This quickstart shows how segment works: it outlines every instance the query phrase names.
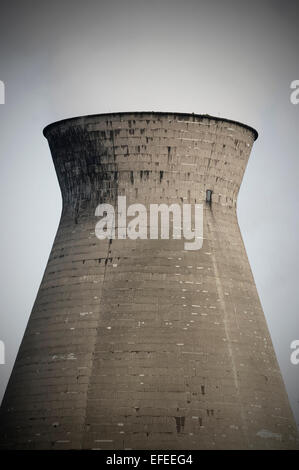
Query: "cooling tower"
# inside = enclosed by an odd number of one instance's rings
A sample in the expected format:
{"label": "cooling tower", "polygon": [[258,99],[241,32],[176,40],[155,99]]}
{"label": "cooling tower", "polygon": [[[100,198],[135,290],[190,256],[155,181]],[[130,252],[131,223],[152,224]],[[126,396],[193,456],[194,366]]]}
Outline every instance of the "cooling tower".
{"label": "cooling tower", "polygon": [[[63,210],[56,237],[1,408],[1,444],[2,448],[55,449],[285,449],[298,447],[297,432],[237,222],[236,205],[238,191],[252,146],[257,134],[254,129],[234,121],[203,115],[149,112],[132,112],[80,117],[57,122],[45,128],[44,134],[48,140],[63,197]],[[137,203],[149,209],[150,204],[203,204],[203,243],[199,250],[186,250],[184,239],[138,239],[120,238],[99,240],[94,231],[99,218],[94,213],[99,203],[108,203],[116,207],[119,196],[126,196],[127,205]]]}

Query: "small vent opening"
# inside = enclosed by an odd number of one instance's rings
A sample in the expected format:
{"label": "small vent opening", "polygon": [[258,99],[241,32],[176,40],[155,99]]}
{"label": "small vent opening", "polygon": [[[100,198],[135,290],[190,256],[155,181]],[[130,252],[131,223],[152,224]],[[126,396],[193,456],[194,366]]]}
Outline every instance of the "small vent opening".
{"label": "small vent opening", "polygon": [[206,202],[210,204],[211,204],[212,200],[212,195],[213,191],[209,189],[207,190],[206,191]]}

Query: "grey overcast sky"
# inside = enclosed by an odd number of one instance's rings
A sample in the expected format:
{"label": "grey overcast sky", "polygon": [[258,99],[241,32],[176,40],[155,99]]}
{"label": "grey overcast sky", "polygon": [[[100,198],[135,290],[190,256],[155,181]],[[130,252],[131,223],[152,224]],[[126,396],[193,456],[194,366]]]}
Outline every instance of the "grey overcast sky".
{"label": "grey overcast sky", "polygon": [[256,128],[261,134],[254,146],[239,195],[238,206],[239,223],[276,352],[294,413],[299,425],[299,366],[290,363],[290,343],[299,337],[298,264],[299,131],[299,106],[290,103],[290,83],[299,78],[298,44],[299,34],[299,1],[237,0],[108,0],[51,0],[0,0],[0,79],[5,83],[6,103],[0,105],[0,210],[1,220],[0,243],[0,338],[6,345],[6,365],[0,365],[0,400],[3,395],[47,261],[60,218],[61,196],[47,143],[42,134],[43,127],[52,121],[77,115],[118,111],[145,110],[205,113],[241,121]]}

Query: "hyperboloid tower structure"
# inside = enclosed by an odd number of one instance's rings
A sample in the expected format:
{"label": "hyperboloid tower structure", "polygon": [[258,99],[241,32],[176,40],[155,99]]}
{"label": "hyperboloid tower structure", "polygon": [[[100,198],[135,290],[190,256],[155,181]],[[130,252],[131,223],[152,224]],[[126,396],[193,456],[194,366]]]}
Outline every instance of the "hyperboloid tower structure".
{"label": "hyperboloid tower structure", "polygon": [[[237,196],[249,155],[257,134],[254,129],[234,121],[203,115],[150,112],[130,112],[80,117],[57,122],[45,128],[63,197],[62,216],[52,250],[1,408],[0,427],[0,446],[7,448],[56,449],[285,449],[298,447],[296,428],[238,226],[236,211]],[[98,219],[94,212],[100,202],[116,206],[119,196],[126,196],[126,204],[141,203],[149,211],[150,204],[203,204],[203,244],[199,250],[185,250],[185,239],[138,239],[120,238],[99,240],[94,233]]]}

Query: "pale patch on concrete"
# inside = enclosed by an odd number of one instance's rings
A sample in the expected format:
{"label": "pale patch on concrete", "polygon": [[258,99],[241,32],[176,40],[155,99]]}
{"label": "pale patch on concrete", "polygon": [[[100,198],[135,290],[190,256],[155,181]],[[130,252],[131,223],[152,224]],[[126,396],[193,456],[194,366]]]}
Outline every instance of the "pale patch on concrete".
{"label": "pale patch on concrete", "polygon": [[75,360],[77,359],[74,354],[75,353],[70,353],[66,355],[54,355],[52,356],[52,360]]}
{"label": "pale patch on concrete", "polygon": [[275,433],[272,432],[264,429],[257,432],[257,436],[261,437],[262,438],[269,438],[274,439],[281,440],[282,437],[281,434]]}

